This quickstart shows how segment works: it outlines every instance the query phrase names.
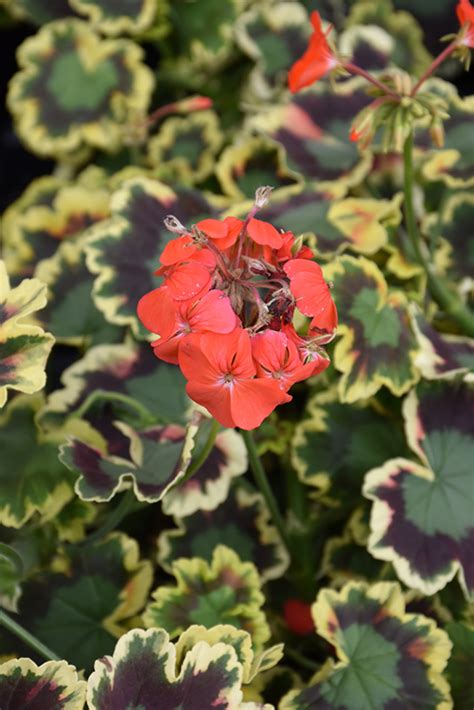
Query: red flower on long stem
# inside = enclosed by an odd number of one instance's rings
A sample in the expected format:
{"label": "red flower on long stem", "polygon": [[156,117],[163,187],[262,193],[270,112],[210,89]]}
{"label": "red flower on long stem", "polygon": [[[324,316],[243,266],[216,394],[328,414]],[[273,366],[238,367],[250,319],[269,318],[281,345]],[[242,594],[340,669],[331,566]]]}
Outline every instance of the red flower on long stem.
{"label": "red flower on long stem", "polygon": [[[255,203],[245,220],[234,217],[203,219],[188,230],[173,215],[166,218],[167,227],[178,236],[167,244],[160,259],[162,265],[156,273],[163,278],[163,284],[141,298],[137,308],[138,316],[146,328],[160,337],[152,343],[155,355],[166,362],[178,364],[187,380],[187,392],[192,399],[206,408],[224,426],[254,429],[279,405],[292,399],[288,392],[293,384],[323,371],[330,363],[322,346],[334,337],[337,317],[329,289],[310,249],[297,240],[292,232],[279,230],[271,224],[254,216],[271,191],[268,187],[257,190]],[[296,333],[292,323],[297,308],[312,318],[306,335]]]}
{"label": "red flower on long stem", "polygon": [[310,39],[308,48],[302,57],[293,64],[288,75],[290,90],[294,93],[305,87],[314,83],[339,64],[339,60],[334,55],[327,41],[327,35],[333,27],[329,27],[328,31],[324,33],[321,26],[321,19],[319,13],[315,11],[311,15],[311,21],[313,28],[313,33]]}

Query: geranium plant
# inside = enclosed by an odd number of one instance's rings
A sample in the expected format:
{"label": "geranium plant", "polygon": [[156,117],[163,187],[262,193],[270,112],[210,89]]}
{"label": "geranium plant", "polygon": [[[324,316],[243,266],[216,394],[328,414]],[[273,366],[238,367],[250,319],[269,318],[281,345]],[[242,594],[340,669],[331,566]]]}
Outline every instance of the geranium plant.
{"label": "geranium plant", "polygon": [[473,588],[474,325],[473,252],[469,240],[474,222],[473,102],[468,71],[474,40],[474,8],[469,0],[408,3],[398,0],[321,3],[293,0],[171,2],[83,0],[0,0],[2,25],[17,44],[14,22],[22,27],[17,66],[7,96],[19,161],[31,150],[42,177],[11,175],[14,200],[4,200],[0,291],[0,709],[118,710],[314,710],[473,709],[474,695],[470,669],[474,661]]}

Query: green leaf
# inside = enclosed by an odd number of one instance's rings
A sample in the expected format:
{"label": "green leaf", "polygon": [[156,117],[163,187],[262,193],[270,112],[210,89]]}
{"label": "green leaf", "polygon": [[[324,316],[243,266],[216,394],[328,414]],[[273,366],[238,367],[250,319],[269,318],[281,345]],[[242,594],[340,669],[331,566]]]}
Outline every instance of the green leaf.
{"label": "green leaf", "polygon": [[142,431],[137,431],[123,422],[113,422],[115,426],[127,440],[128,459],[110,454],[75,438],[60,448],[60,460],[79,476],[74,489],[82,500],[101,502],[111,500],[113,496],[131,485],[138,500],[152,503],[161,500],[168,490],[183,477],[190,462],[197,427],[190,425],[187,429],[175,425],[150,427]]}
{"label": "green leaf", "polygon": [[152,580],[151,562],[139,559],[139,548],[135,541],[123,534],[113,533],[108,538],[87,546],[71,548],[69,553],[56,561],[56,568],[64,571],[41,571],[24,583],[19,608],[22,622],[28,630],[59,655],[67,658],[79,668],[91,669],[97,658],[112,651],[115,637],[119,637],[124,631],[128,622],[143,608]]}
{"label": "green leaf", "polygon": [[411,448],[421,460],[421,464],[402,458],[392,459],[367,474],[364,486],[364,495],[373,501],[369,549],[374,557],[392,562],[399,577],[409,586],[431,595],[441,589],[458,573],[461,584],[467,596],[472,595],[474,584],[471,556],[474,533],[472,514],[472,462],[474,455],[474,426],[471,414],[474,406],[474,394],[466,385],[443,382],[421,385],[406,398],[404,405],[406,435]]}
{"label": "green leaf", "polygon": [[406,296],[402,292],[389,290],[382,274],[375,263],[361,257],[357,258],[343,256],[331,263],[325,271],[325,277],[334,283],[333,295],[341,320],[338,331],[341,337],[334,350],[334,365],[343,375],[339,381],[338,393],[341,401],[349,403],[372,396],[384,385],[396,396],[403,394],[420,378],[414,366],[414,359],[419,347],[411,330]]}
{"label": "green leaf", "polygon": [[260,580],[255,566],[248,562],[242,562],[234,551],[221,544],[215,548],[211,564],[200,558],[182,559],[176,560],[171,567],[177,583],[175,587],[159,586],[153,594],[154,600],[146,609],[144,620],[147,627],[160,626],[166,629],[174,637],[183,631],[191,624],[201,624],[208,628],[218,624],[230,624],[251,634],[255,648],[259,648],[270,637],[270,631],[261,608],[264,598],[260,590]]}
{"label": "green leaf", "polygon": [[181,185],[193,185],[203,181],[211,175],[214,169],[217,154],[223,141],[223,136],[220,128],[217,114],[213,111],[201,111],[192,113],[186,117],[172,117],[163,122],[158,133],[148,141],[148,159],[158,179],[168,182],[176,182]]}
{"label": "green leaf", "polygon": [[292,462],[302,482],[315,488],[318,494],[325,502],[346,505],[357,504],[360,498],[360,491],[365,473],[372,468],[383,463],[390,452],[394,456],[403,452],[408,452],[401,423],[391,420],[381,414],[374,405],[356,404],[350,407],[339,402],[337,391],[333,388],[310,399],[307,406],[307,417],[296,426],[292,443]]}
{"label": "green leaf", "polygon": [[18,49],[18,59],[21,69],[10,82],[8,105],[15,118],[17,132],[32,151],[45,156],[60,156],[86,146],[114,151],[123,143],[123,126],[135,113],[146,112],[154,84],[152,72],[142,62],[143,52],[139,46],[126,40],[102,40],[86,23],[73,19],[66,19],[44,25],[36,36],[27,39]]}
{"label": "green leaf", "polygon": [[438,628],[432,620],[419,614],[406,614],[403,596],[399,584],[383,582],[372,586],[350,582],[339,593],[323,588],[311,609],[318,634],[335,647],[337,662],[330,660],[319,671],[305,690],[289,692],[280,705],[280,710],[307,710],[314,708],[325,710],[366,710],[370,708],[385,710],[394,707],[414,707],[435,710],[443,710],[452,706],[449,688],[441,673],[447,662],[451,648],[451,644],[446,633]]}
{"label": "green leaf", "polygon": [[[204,463],[188,480],[166,493],[163,499],[163,511],[168,515],[174,515],[179,518],[191,515],[200,510],[205,511],[213,510],[227,499],[232,480],[246,472],[248,465],[247,451],[243,442],[241,435],[233,430],[226,430],[218,433],[213,447]],[[199,447],[203,444],[209,431],[209,426],[202,425],[199,430],[197,442],[194,447],[195,451],[199,451]]]}
{"label": "green leaf", "polygon": [[159,551],[158,555],[160,564],[170,573],[173,561],[179,558],[199,557],[211,563],[215,548],[220,544],[224,544],[235,551],[241,560],[254,563],[259,572],[262,582],[280,577],[288,567],[289,559],[276,530],[270,521],[270,515],[260,494],[248,493],[244,490],[234,486],[230,488],[226,499],[215,509],[208,511],[199,510],[183,519],[173,518],[179,529],[165,530],[160,534],[158,542]]}
{"label": "green leaf", "polygon": [[44,520],[52,519],[72,497],[72,479],[66,468],[57,458],[57,440],[51,437],[47,438],[41,436],[35,424],[35,416],[43,403],[42,397],[37,395],[33,397],[21,396],[15,398],[0,417],[0,448],[2,452],[0,459],[0,524],[10,527],[20,528],[38,512]]}
{"label": "green leaf", "polygon": [[474,630],[470,627],[462,623],[452,622],[446,625],[446,630],[453,645],[452,653],[448,662],[447,671],[447,675],[451,686],[454,703],[454,708],[461,710],[471,710],[474,704],[474,682],[472,671],[474,660]]}
{"label": "green leaf", "polygon": [[23,658],[16,660],[10,660],[0,665],[0,708],[44,708],[50,710],[82,710],[84,706],[86,690],[86,682],[79,679],[76,669],[65,661],[49,661],[39,666],[28,658]]}

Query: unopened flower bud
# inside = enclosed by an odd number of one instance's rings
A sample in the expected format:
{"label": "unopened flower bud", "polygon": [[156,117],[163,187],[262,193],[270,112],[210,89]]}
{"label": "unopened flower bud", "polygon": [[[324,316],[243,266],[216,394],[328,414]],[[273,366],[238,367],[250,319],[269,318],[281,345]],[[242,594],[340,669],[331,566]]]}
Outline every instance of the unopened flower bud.
{"label": "unopened flower bud", "polygon": [[270,200],[271,192],[273,191],[273,187],[269,186],[261,186],[256,190],[255,197],[255,206],[259,209],[263,208]]}
{"label": "unopened flower bud", "polygon": [[442,148],[444,145],[444,139],[445,135],[444,131],[444,127],[441,121],[437,120],[434,120],[431,125],[429,129],[430,135],[433,142],[438,148]]}
{"label": "unopened flower bud", "polygon": [[178,234],[183,234],[188,233],[188,231],[177,218],[173,215],[167,215],[164,220],[164,225],[170,232]]}

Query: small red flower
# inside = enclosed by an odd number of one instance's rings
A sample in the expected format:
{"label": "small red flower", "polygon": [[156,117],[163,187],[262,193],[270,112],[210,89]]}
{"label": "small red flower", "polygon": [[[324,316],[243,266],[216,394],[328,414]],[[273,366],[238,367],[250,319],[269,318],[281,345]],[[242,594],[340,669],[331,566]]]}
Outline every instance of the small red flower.
{"label": "small red flower", "polygon": [[331,26],[326,34],[322,31],[320,14],[315,11],[311,15],[311,21],[313,28],[313,33],[310,39],[308,48],[302,57],[291,67],[288,77],[290,90],[294,93],[305,87],[310,85],[320,79],[329,71],[339,64],[327,42],[327,35],[331,29]]}
{"label": "small red flower", "polygon": [[268,330],[256,334],[252,339],[252,353],[257,366],[257,371],[260,376],[274,378],[286,392],[294,383],[308,378],[312,373],[314,367],[312,362],[304,363],[295,344],[281,331]]}
{"label": "small red flower", "polygon": [[304,636],[315,632],[315,627],[311,612],[311,605],[305,602],[295,598],[287,600],[284,604],[283,610],[286,623],[289,630],[298,635]]}
{"label": "small red flower", "polygon": [[283,391],[275,380],[257,377],[256,368],[252,358],[250,336],[244,329],[238,328],[231,333],[220,335],[209,333],[189,337],[181,346],[179,352],[179,364],[188,382],[186,390],[191,399],[207,408],[210,413],[225,427],[238,427],[248,430],[258,427],[277,405],[291,401],[291,397]]}
{"label": "small red flower", "polygon": [[[216,259],[213,253],[207,249],[199,249],[190,254],[187,261],[180,261],[169,266],[163,266],[156,271],[156,274],[164,277],[166,287],[168,287],[173,298],[180,301],[187,300],[205,292],[211,288],[211,275],[216,263]],[[182,237],[175,241],[183,240]]]}
{"label": "small red flower", "polygon": [[474,48],[474,9],[469,0],[460,0],[456,8],[457,17],[461,26],[462,27],[466,26],[466,30],[463,39],[462,43],[469,47]]}

